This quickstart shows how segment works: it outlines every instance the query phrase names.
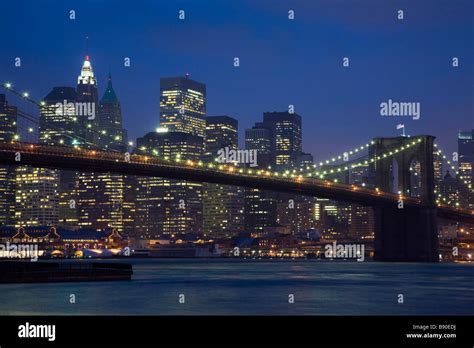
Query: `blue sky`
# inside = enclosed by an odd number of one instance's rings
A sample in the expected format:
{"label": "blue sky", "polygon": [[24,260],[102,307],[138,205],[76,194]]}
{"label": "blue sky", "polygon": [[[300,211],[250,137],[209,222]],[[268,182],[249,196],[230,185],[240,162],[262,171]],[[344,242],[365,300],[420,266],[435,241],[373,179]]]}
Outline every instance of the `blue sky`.
{"label": "blue sky", "polygon": [[[173,1],[51,0],[35,1],[17,0],[2,4],[0,19],[2,46],[0,54],[0,82],[10,81],[20,90],[27,90],[35,99],[41,99],[55,86],[74,86],[86,51],[86,36],[90,37],[88,46],[93,66],[98,77],[100,94],[104,92],[108,71],[112,72],[115,90],[122,104],[125,127],[133,139],[155,129],[159,123],[159,77],[191,74],[192,79],[206,83],[208,99],[207,106],[208,115],[229,115],[238,119],[242,140],[244,130],[261,119],[264,111],[286,110],[290,103],[303,118],[303,137],[304,149],[320,159],[364,143],[376,136],[396,136],[399,132],[395,128],[398,123],[404,123],[409,134],[431,134],[436,136],[441,146],[451,152],[456,150],[456,135],[459,130],[474,128],[474,73],[473,64],[474,32],[474,4],[468,0],[443,1],[313,0],[297,1],[255,0],[249,1],[205,0]],[[379,104],[388,100],[421,102],[421,118],[416,121],[406,117],[381,117]],[[22,68],[14,68],[14,57],[22,57]],[[342,68],[342,57],[350,57],[350,68]],[[177,19],[180,8],[187,12],[184,22]],[[123,57],[131,57],[131,68],[123,67]],[[460,66],[454,69],[451,64],[452,57],[459,57]],[[398,9],[404,10],[405,19],[401,21],[396,18]],[[240,57],[240,68],[233,67],[233,57]],[[289,9],[295,10],[295,21],[288,20]],[[69,10],[76,10],[76,20],[69,20]]]}

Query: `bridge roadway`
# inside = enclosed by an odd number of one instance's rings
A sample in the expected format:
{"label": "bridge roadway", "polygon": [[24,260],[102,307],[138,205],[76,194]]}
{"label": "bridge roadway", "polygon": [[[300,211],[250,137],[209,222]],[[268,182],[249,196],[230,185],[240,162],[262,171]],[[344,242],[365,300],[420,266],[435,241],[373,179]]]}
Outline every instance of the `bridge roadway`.
{"label": "bridge roadway", "polygon": [[[399,198],[403,199],[404,207],[423,207],[421,201],[417,198],[400,196],[392,193],[351,185],[336,183],[324,180],[298,176],[292,177],[277,176],[270,171],[241,168],[229,165],[212,164],[212,168],[207,164],[194,161],[173,159],[169,160],[157,157],[135,154],[130,154],[128,160],[125,153],[84,149],[76,147],[21,143],[17,142],[0,142],[0,163],[6,165],[12,165],[16,166],[29,165],[37,167],[57,169],[68,169],[87,172],[108,172],[129,175],[144,176],[232,185],[284,192],[355,203],[367,206],[382,206],[397,207]],[[474,223],[474,211],[450,208],[445,206],[438,206],[437,215],[442,218],[451,220]]]}

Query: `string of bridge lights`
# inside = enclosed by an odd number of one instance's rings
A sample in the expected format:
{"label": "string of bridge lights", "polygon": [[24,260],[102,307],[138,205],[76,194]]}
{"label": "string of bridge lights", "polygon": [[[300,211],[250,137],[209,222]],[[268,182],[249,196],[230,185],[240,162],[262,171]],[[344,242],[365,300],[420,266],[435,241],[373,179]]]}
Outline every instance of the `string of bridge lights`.
{"label": "string of bridge lights", "polygon": [[350,169],[351,169],[363,166],[367,166],[368,164],[375,163],[378,161],[402,152],[421,142],[422,140],[420,137],[418,140],[414,140],[409,143],[398,148],[392,150],[370,159],[366,160],[353,164],[339,167],[339,168],[329,170],[327,171],[317,172],[313,173],[320,178],[324,178],[325,175],[336,174],[341,173]]}
{"label": "string of bridge lights", "polygon": [[448,159],[444,154],[443,156],[443,152],[435,142],[434,147],[437,149],[438,153],[441,157],[446,163],[451,170],[455,173],[457,177],[462,183],[466,185],[466,186],[470,191],[472,188],[472,184],[460,178],[460,174],[459,172],[453,164]]}
{"label": "string of bridge lights", "polygon": [[[195,162],[199,166],[206,166],[211,169],[226,170],[230,172],[237,172],[241,174],[254,174],[270,176],[279,176],[293,178],[297,178],[302,181],[304,177],[324,179],[326,175],[341,173],[351,169],[371,164],[400,152],[402,152],[419,143],[422,139],[419,139],[376,157],[353,164],[347,165],[342,165],[339,167],[321,171],[313,171],[314,169],[324,167],[322,166],[333,164],[341,160],[346,160],[351,156],[367,149],[376,143],[373,141],[344,152],[338,155],[311,165],[306,167],[306,170],[311,171],[298,174],[297,169],[287,170],[283,172],[264,170],[256,170],[240,168],[236,166],[216,165],[212,163],[205,163],[201,161]],[[2,85],[7,90],[40,107],[46,106],[44,101],[38,102],[31,98],[28,92],[21,93],[12,88],[12,84],[7,82]],[[459,178],[459,172],[453,164],[449,161],[437,144],[433,144],[438,149],[438,153],[460,180],[470,190],[472,185],[466,181]],[[97,131],[93,129],[91,124],[86,125],[90,131],[102,135],[106,135],[106,131]],[[438,193],[437,203],[444,202],[451,202]],[[76,149],[80,149],[75,138],[71,143]],[[159,157],[159,152],[155,149],[151,149],[152,153],[155,157]],[[176,162],[182,162],[179,153],[176,157]],[[194,161],[186,160],[187,165],[194,165]],[[14,135],[14,140],[19,141],[19,135]],[[33,127],[28,128],[29,133],[33,132]],[[132,147],[134,142],[128,142],[128,146]],[[169,156],[164,156],[164,160],[170,160]],[[459,202],[455,202],[456,207],[460,206]],[[146,147],[141,147],[140,150],[146,150]],[[113,140],[121,140],[116,136]],[[301,173],[305,169],[300,168]],[[337,179],[332,180],[337,183]],[[63,144],[64,140],[59,142]],[[85,139],[82,140],[87,143]]]}
{"label": "string of bridge lights", "polygon": [[[318,171],[314,172],[313,169],[323,167],[324,165],[333,164],[341,160],[344,160],[350,156],[363,151],[374,145],[374,141],[356,147],[351,150],[342,153],[329,159],[323,160],[305,168],[312,171],[308,173],[301,173],[298,175],[296,169],[280,172],[276,171],[272,172],[268,170],[256,170],[240,168],[236,166],[216,165],[209,163],[206,164],[201,161],[196,163],[200,166],[206,166],[213,169],[226,170],[233,172],[252,174],[264,175],[271,176],[269,175],[294,178],[296,177],[301,180],[305,177],[313,177],[313,175],[317,178],[324,179],[324,175],[336,173],[372,163],[378,160],[385,158],[390,155],[392,155],[392,150],[388,154],[384,154],[368,161],[360,162],[356,164],[346,165],[342,165],[338,168],[320,172]],[[4,83],[3,87],[15,94],[40,107],[45,106],[44,101],[37,102],[29,96],[28,92],[21,93],[12,88],[11,83]],[[89,123],[87,126],[91,131],[102,135],[106,135],[105,131],[95,131]],[[397,149],[393,150],[393,154],[411,146],[408,144],[401,147],[401,150]],[[152,155],[159,157],[158,149],[151,149]],[[76,149],[80,147],[77,144],[74,139],[72,144]],[[176,155],[176,161],[181,162],[180,155]],[[164,156],[163,160],[169,160],[169,156]],[[188,160],[187,164],[194,164],[193,161]],[[145,151],[147,147],[141,147],[140,150]],[[133,147],[133,142],[129,142],[128,145]],[[20,140],[17,135],[14,140]],[[63,145],[64,141],[59,143]],[[299,171],[303,171],[302,167]]]}
{"label": "string of bridge lights", "polygon": [[[10,92],[39,107],[40,108],[46,106],[46,104],[43,100],[39,102],[31,98],[28,92],[20,92],[14,89],[11,83],[7,82],[0,86],[4,88]],[[105,149],[97,144],[92,143],[81,137],[77,135],[73,136],[67,134],[63,134],[63,136],[71,140],[71,145],[75,146],[82,142],[87,145],[101,149]],[[89,122],[87,125],[88,131],[97,135],[107,135],[107,132],[105,130],[99,131],[95,130]],[[35,123],[39,123],[32,116],[26,113],[21,111],[19,116],[24,118]],[[20,137],[17,133],[13,140],[19,141]],[[56,130],[60,131],[62,130],[52,125],[48,126]],[[64,139],[60,139],[58,143],[62,145],[65,144]],[[114,138],[115,142],[120,140],[120,136],[115,136]],[[31,127],[27,129],[30,134],[34,131]],[[117,150],[108,148],[105,150],[110,151],[118,152]],[[133,146],[133,143],[129,142],[129,146]],[[45,139],[49,136],[46,134]],[[77,121],[77,117],[73,120]]]}
{"label": "string of bridge lights", "polygon": [[[234,165],[230,165],[207,163],[201,161],[195,162],[191,160],[186,160],[185,164],[192,165],[204,166],[212,169],[216,169],[226,171],[235,172],[243,174],[253,174],[271,176],[279,176],[293,178],[297,178],[301,180],[305,178],[303,175],[294,173],[294,172],[287,170],[283,172],[263,170],[263,169],[256,170],[241,168]],[[376,162],[382,160],[395,154],[404,151],[422,141],[420,138],[411,142],[396,149],[387,152],[368,160],[354,164],[350,166],[341,167],[335,170],[331,170],[328,172],[324,171],[320,173],[316,172],[316,178],[324,179],[324,175],[340,172],[350,169]],[[179,163],[181,162],[181,157],[177,154],[175,161]],[[151,151],[156,157],[160,157],[157,151]],[[168,155],[162,158],[167,161],[171,160]],[[141,150],[145,151],[147,147],[140,147]],[[312,176],[310,172],[309,176]]]}
{"label": "string of bridge lights", "polygon": [[[333,163],[334,163],[340,160],[344,160],[346,157],[349,158],[349,156],[369,148],[369,147],[374,145],[376,143],[373,141],[370,142],[364,145],[356,147],[352,150],[343,152],[343,153],[337,156],[332,157],[331,159],[327,159],[314,164],[312,166],[314,169],[326,165]],[[311,170],[311,166],[309,166],[305,169],[310,170]]]}
{"label": "string of bridge lights", "polygon": [[[452,170],[456,175],[457,179],[465,185],[469,189],[467,190],[471,190],[472,184],[460,178],[460,174],[458,170],[456,170],[456,167],[448,160],[446,156],[442,154],[442,151],[437,144],[434,144],[434,146],[437,150],[437,155],[438,155],[445,161],[448,166],[448,168]],[[434,192],[436,196],[436,202],[438,205],[441,204],[453,205],[453,203],[456,208],[460,208],[460,204],[459,200],[455,201],[453,199],[447,198],[441,195],[441,192],[437,192],[436,189]]]}

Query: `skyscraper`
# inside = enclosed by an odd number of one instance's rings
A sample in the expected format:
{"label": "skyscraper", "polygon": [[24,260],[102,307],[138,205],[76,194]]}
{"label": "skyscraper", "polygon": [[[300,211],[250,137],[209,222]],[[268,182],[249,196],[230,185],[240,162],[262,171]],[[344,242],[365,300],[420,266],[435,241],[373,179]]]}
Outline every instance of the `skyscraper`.
{"label": "skyscraper", "polygon": [[[264,231],[265,227],[272,226],[276,223],[277,217],[277,206],[276,193],[269,191],[251,188],[245,190],[245,231],[258,235],[262,235]],[[257,150],[257,162],[259,168],[266,168],[273,163],[272,148],[272,135],[270,130],[264,127],[261,123],[257,123],[253,128],[245,130],[245,150]]]}
{"label": "skyscraper", "polygon": [[468,206],[470,209],[474,209],[474,173],[473,175],[474,167],[474,129],[470,131],[459,132],[458,137],[458,148],[459,178],[464,186],[464,182],[468,182],[467,186],[472,186],[467,190],[468,198],[467,196]]}
{"label": "skyscraper", "polygon": [[[15,189],[15,168],[11,166],[0,166],[0,226],[14,224]],[[17,135],[17,107],[9,106],[4,94],[0,94],[0,142],[9,142],[15,139],[15,135]]]}
{"label": "skyscraper", "polygon": [[122,152],[125,152],[127,141],[127,134],[126,130],[122,128],[122,118],[121,105],[112,86],[112,76],[109,74],[107,87],[101,100],[100,101],[98,119],[99,135],[99,144],[102,148],[118,150]]}
{"label": "skyscraper", "polygon": [[46,96],[41,103],[40,114],[40,143],[51,145],[73,145],[81,142],[77,137],[79,134],[79,121],[76,112],[76,107],[77,96],[74,87],[54,87]]}
{"label": "skyscraper", "polygon": [[199,136],[205,138],[206,123],[204,118],[206,114],[206,85],[190,79],[188,75],[184,77],[168,77],[160,79],[160,126],[167,129],[172,132],[176,131]]}
{"label": "skyscraper", "polygon": [[468,196],[468,188],[457,178],[452,176],[448,170],[440,184],[441,202],[446,205],[454,207],[463,208],[467,208],[468,204],[467,198]]}
{"label": "skyscraper", "polygon": [[91,116],[87,115],[78,115],[79,127],[79,135],[86,143],[81,146],[93,147],[98,141],[97,128],[99,123],[97,117],[95,115],[98,109],[98,90],[97,83],[89,56],[86,56],[79,76],[77,80],[77,105],[81,107],[82,110],[94,110],[94,115]]}
{"label": "skyscraper", "polygon": [[15,211],[15,227],[32,226],[57,226],[58,222],[59,202],[59,193],[58,189],[59,183],[59,174],[57,170],[53,170],[26,166],[17,167],[16,174]]}
{"label": "skyscraper", "polygon": [[[206,129],[206,88],[205,84],[192,80],[188,76],[182,77],[169,77],[160,79],[160,125],[159,132],[152,132],[137,140],[137,149],[146,153],[174,158],[196,160],[201,159],[204,153],[204,140]],[[203,184],[183,181],[154,178],[139,178],[140,191],[137,196],[135,212],[136,217],[137,235],[141,236],[161,234],[190,233],[202,233],[202,190]]]}
{"label": "skyscraper", "polygon": [[[138,188],[136,192],[135,205],[135,236],[151,238],[163,234],[168,235],[184,233],[202,233],[202,184],[193,182],[149,177],[138,177],[137,182]],[[203,139],[198,136],[181,132],[165,132],[151,132],[142,137],[137,139],[137,148],[140,153],[145,153],[179,161],[184,160],[198,160],[202,157]]]}
{"label": "skyscraper", "polygon": [[[372,207],[368,207],[355,204],[351,204],[350,219],[350,228],[348,237],[354,240],[373,239],[374,235],[374,213]],[[349,179],[351,184],[354,184],[360,186],[371,187],[372,185],[369,178],[369,164],[364,165],[360,165],[350,169]]]}
{"label": "skyscraper", "polygon": [[434,178],[435,184],[435,191],[439,193],[439,187],[440,183],[443,178],[443,164],[442,155],[435,148],[433,155]]}
{"label": "skyscraper", "polygon": [[[18,227],[22,226],[41,225],[56,226],[58,222],[59,198],[58,188],[59,182],[59,172],[55,170],[43,168],[37,168],[29,166],[20,166],[15,169],[14,176],[14,219],[13,223]],[[17,110],[8,106],[3,96],[0,100],[0,114],[5,113],[10,122],[3,136],[6,139],[11,136],[17,123]],[[11,171],[5,176],[11,180]],[[6,180],[5,185],[10,185],[10,180]],[[12,196],[6,196],[9,202]]]}
{"label": "skyscraper", "polygon": [[257,150],[257,162],[260,167],[265,168],[272,165],[273,161],[272,152],[272,139],[271,135],[270,130],[264,127],[261,123],[257,123],[255,126],[250,129],[246,129],[245,134],[245,150]]}
{"label": "skyscraper", "polygon": [[[73,145],[83,143],[79,136],[80,132],[78,115],[76,113],[76,105],[77,97],[75,89],[71,87],[54,87],[50,93],[42,100],[40,111],[40,130],[39,139],[40,143],[51,145]],[[76,172],[67,170],[55,170],[55,175],[59,177],[58,188],[58,223],[61,227],[72,229],[77,227],[78,220],[76,206],[77,197],[76,186]]]}
{"label": "skyscraper", "polygon": [[[78,204],[79,226],[97,229],[113,228],[123,232],[124,197],[125,187],[124,176],[110,173],[79,173],[78,180]],[[87,125],[96,124],[97,128],[90,129],[89,142],[105,150],[125,151],[126,133],[122,127],[121,106],[112,85],[111,77],[109,75],[108,85],[100,102],[98,110],[97,117],[91,120],[83,116]],[[78,97],[82,102],[97,103],[97,84],[92,72],[92,67],[87,57],[78,80]]]}
{"label": "skyscraper", "polygon": [[296,195],[280,195],[277,205],[277,221],[281,226],[286,226],[290,233],[290,234],[294,235],[302,233],[317,227],[315,217],[315,199],[312,197]]}
{"label": "skyscraper", "polygon": [[[306,161],[302,156],[302,142],[301,119],[299,115],[288,112],[264,112],[263,117],[263,122],[257,122],[253,128],[246,130],[246,149],[252,149],[257,150],[257,160],[260,168],[274,167],[278,170],[286,170],[300,165]],[[259,234],[263,232],[265,228],[276,224],[277,220],[281,223],[287,223],[292,232],[298,232],[307,226],[296,227],[291,225],[297,220],[298,213],[305,215],[312,210],[310,201],[299,200],[295,206],[297,210],[289,210],[288,203],[295,198],[290,195],[278,194],[274,192],[251,189],[245,191],[245,212],[246,228],[254,233]],[[280,208],[277,215],[277,204]]]}
{"label": "skyscraper", "polygon": [[[243,231],[244,225],[244,203],[243,188],[216,184],[205,184],[203,198],[203,229],[204,233],[215,237],[230,237]],[[238,121],[228,116],[214,116],[206,118],[205,162],[212,162],[218,155],[218,151],[227,148],[234,150],[238,150]]]}
{"label": "skyscraper", "polygon": [[274,156],[274,164],[280,167],[285,167],[295,165],[296,159],[302,152],[302,125],[301,118],[298,114],[286,112],[265,112],[263,118],[263,126],[271,131],[271,149]]}
{"label": "skyscraper", "polygon": [[9,105],[4,94],[0,94],[0,141],[9,142],[15,139],[15,135],[17,135],[17,123],[18,111],[16,107]]}

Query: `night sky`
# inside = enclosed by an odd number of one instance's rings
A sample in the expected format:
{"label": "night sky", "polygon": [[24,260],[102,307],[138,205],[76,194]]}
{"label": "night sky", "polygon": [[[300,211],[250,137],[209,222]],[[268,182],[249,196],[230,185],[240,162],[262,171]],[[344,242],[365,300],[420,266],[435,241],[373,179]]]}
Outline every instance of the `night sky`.
{"label": "night sky", "polygon": [[[420,1],[337,0],[315,1],[240,0],[202,1],[117,1],[107,0],[33,1],[2,1],[0,8],[0,82],[11,82],[19,91],[28,91],[34,99],[40,100],[55,86],[75,86],[86,51],[86,36],[90,36],[88,49],[99,84],[99,95],[104,93],[107,75],[111,71],[116,92],[122,104],[124,123],[132,140],[159,126],[159,77],[190,74],[191,78],[207,84],[207,115],[229,115],[238,119],[242,143],[244,130],[262,119],[263,111],[286,111],[289,104],[295,105],[295,111],[303,117],[303,148],[318,160],[365,143],[375,136],[394,136],[400,133],[395,128],[398,123],[404,123],[408,134],[431,134],[437,136],[440,146],[450,151],[456,151],[456,132],[474,127],[474,71],[473,67],[474,29],[474,6],[472,0]],[[378,106],[387,99],[421,103],[421,119],[416,121],[408,117],[381,117]],[[342,68],[342,57],[350,57],[350,68]],[[404,10],[406,19],[399,21],[396,15],[399,8]],[[22,68],[14,67],[14,57],[22,57]],[[131,68],[123,67],[123,57],[131,57]],[[460,66],[454,69],[451,64],[452,57],[459,57]],[[180,8],[186,11],[185,21],[177,19]],[[240,68],[233,67],[233,57],[240,57]],[[76,10],[76,20],[69,20],[69,10]],[[295,20],[288,20],[289,9],[295,10]]]}

